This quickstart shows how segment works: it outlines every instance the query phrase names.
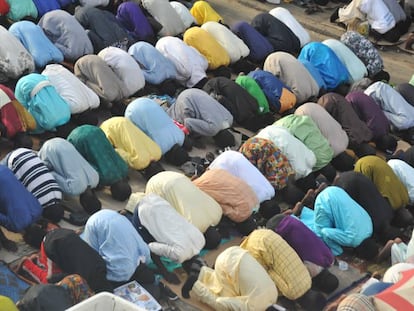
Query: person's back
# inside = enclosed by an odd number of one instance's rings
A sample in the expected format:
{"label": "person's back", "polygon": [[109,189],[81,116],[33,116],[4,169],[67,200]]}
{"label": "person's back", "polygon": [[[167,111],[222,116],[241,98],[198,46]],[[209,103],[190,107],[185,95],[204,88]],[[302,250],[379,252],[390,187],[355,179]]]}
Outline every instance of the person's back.
{"label": "person's back", "polygon": [[273,47],[274,51],[283,51],[295,55],[299,53],[301,44],[297,36],[282,22],[275,17],[268,13],[260,13],[252,19],[251,24],[256,30],[269,40]]}
{"label": "person's back", "polygon": [[104,209],[95,213],[89,218],[80,237],[97,252],[102,256],[106,263],[107,273],[107,279],[111,281],[117,281],[119,282],[131,280],[130,279],[139,265],[149,263],[150,259],[150,251],[148,246],[143,240],[131,223],[127,218],[113,210]]}
{"label": "person's back", "polygon": [[7,165],[26,188],[29,191],[36,197],[43,208],[43,216],[57,222],[63,217],[63,207],[61,206],[62,196],[62,191],[56,180],[47,167],[33,150],[25,148],[18,148],[7,155],[6,158]]}
{"label": "person's back", "polygon": [[0,25],[0,38],[2,42],[8,42],[8,44],[0,47],[0,60],[4,66],[0,74],[0,81],[4,82],[10,79],[16,79],[25,74],[30,73],[34,71],[35,67],[34,61],[32,56],[20,41],[20,40],[10,33],[7,29]]}
{"label": "person's back", "polygon": [[233,122],[233,117],[228,110],[213,98],[203,91],[198,89],[187,89],[179,94],[175,103],[167,111],[171,118],[185,125],[189,130],[192,133],[203,136],[214,136],[221,130],[229,128]]}
{"label": "person's back", "polygon": [[264,268],[247,251],[237,246],[233,246],[224,250],[217,258],[215,262],[214,270],[207,267],[202,267],[197,280],[194,284],[192,291],[197,299],[210,306],[215,310],[244,310],[248,311],[259,310],[264,310],[276,302],[278,294],[276,286]]}
{"label": "person's back", "polygon": [[80,154],[95,168],[99,175],[99,183],[102,185],[110,185],[124,178],[128,173],[128,165],[115,151],[106,137],[104,132],[99,127],[88,125],[83,125],[73,130],[67,138],[68,141],[73,144]]}
{"label": "person's back", "polygon": [[389,202],[392,208],[395,210],[405,207],[409,201],[408,191],[395,174],[390,166],[381,158],[377,156],[365,156],[358,160],[355,165],[354,171],[362,173],[370,179],[376,186],[379,191]]}
{"label": "person's back", "polygon": [[272,185],[265,177],[260,171],[260,170],[251,163],[249,161],[241,152],[229,150],[218,155],[214,160],[209,166],[210,169],[214,169],[218,168],[226,170],[233,175],[242,179],[254,190],[260,202],[264,201],[269,200],[275,196],[275,190]]}
{"label": "person's back", "polygon": [[340,174],[333,184],[342,188],[359,204],[368,212],[372,220],[374,233],[378,234],[382,238],[386,235],[385,228],[386,230],[393,216],[393,212],[389,203],[381,194],[373,182],[361,173],[352,171],[348,171]]}
{"label": "person's back", "polygon": [[317,97],[319,93],[319,86],[304,65],[292,55],[288,53],[279,51],[271,54],[267,57],[263,66],[263,69],[272,73],[276,76],[291,89],[291,91],[295,94],[298,104],[302,104],[306,101]]}
{"label": "person's back", "polygon": [[306,145],[314,153],[316,158],[316,162],[313,168],[314,171],[321,169],[328,165],[331,161],[334,153],[328,141],[322,134],[315,122],[310,117],[291,114],[276,121],[274,125],[280,126],[286,128],[292,134]]}
{"label": "person's back", "polygon": [[112,117],[103,122],[100,127],[121,158],[132,168],[138,170],[142,170],[148,167],[153,162],[159,161],[162,155],[160,147],[149,137],[128,119],[124,117]]}
{"label": "person's back", "polygon": [[46,35],[63,54],[65,58],[70,61],[75,61],[80,57],[84,55],[93,53],[93,46],[85,30],[76,19],[74,16],[63,10],[54,10],[47,13],[40,19],[38,25],[42,28]]}
{"label": "person's back", "polygon": [[44,247],[47,257],[58,265],[64,272],[71,273],[75,273],[80,275],[86,280],[88,284],[95,292],[108,291],[112,292],[112,287],[106,278],[107,272],[105,262],[101,256],[75,233],[73,230],[58,228],[47,233],[44,239]]}
{"label": "person's back", "polygon": [[49,40],[43,31],[41,27],[30,21],[20,21],[15,23],[9,28],[9,32],[18,38],[33,57],[35,64],[37,68],[42,68],[50,62],[56,62],[58,63],[64,61],[64,56],[60,50]]}
{"label": "person's back", "polygon": [[[183,174],[171,171],[165,171],[155,175],[147,182],[145,192],[157,194],[169,202],[174,208],[174,209],[202,232],[206,232],[209,226],[216,226],[219,222],[222,216],[222,210],[219,204],[214,199],[198,188]],[[195,205],[194,202],[199,202],[200,204]]]}
{"label": "person's back", "polygon": [[240,247],[248,251],[266,270],[278,289],[279,294],[291,300],[296,300],[305,294],[311,287],[311,278],[305,266],[297,254],[282,237],[273,231],[268,229],[258,229],[253,232],[241,242]]}
{"label": "person's back", "polygon": [[163,198],[156,194],[147,194],[138,203],[135,209],[132,222],[136,226],[138,222],[136,221],[138,218],[140,224],[145,227],[155,240],[147,244],[151,251],[159,256],[164,256],[176,262],[181,263],[190,259],[199,254],[205,244],[205,239],[203,235],[194,225],[189,222],[182,216]]}
{"label": "person's back", "polygon": [[186,135],[175,125],[173,121],[163,109],[154,101],[148,98],[141,98],[137,98],[128,105],[125,112],[125,117],[127,118],[139,128],[155,142],[161,149],[163,154],[167,153],[176,144],[182,146]]}
{"label": "person's back", "polygon": [[29,192],[8,167],[4,165],[0,165],[0,224],[10,231],[16,232],[20,232],[38,219],[42,213],[42,208],[37,198],[33,196],[33,194]]}
{"label": "person's back", "polygon": [[309,61],[317,68],[325,82],[328,90],[333,90],[342,84],[349,82],[349,73],[347,69],[336,55],[332,49],[322,43],[318,42],[311,42],[302,48],[302,49],[298,57],[299,61],[303,59]]}
{"label": "person's back", "polygon": [[294,115],[306,115],[310,117],[317,125],[322,134],[328,141],[334,152],[333,156],[335,157],[339,154],[345,151],[348,146],[349,140],[347,133],[343,130],[341,125],[322,107],[315,103],[309,102],[300,106],[295,110]]}
{"label": "person's back", "polygon": [[193,183],[200,189],[212,197],[218,203],[219,203],[223,211],[223,215],[227,216],[232,221],[236,223],[240,223],[247,220],[252,214],[252,212],[258,208],[259,204],[258,198],[251,187],[241,179],[233,175],[222,169],[208,169],[201,176],[193,180]]}
{"label": "person's back", "polygon": [[371,237],[373,230],[373,226],[372,221],[368,213],[341,188],[334,186],[329,186],[317,195],[314,207],[315,232],[329,247],[335,256],[342,254],[343,250],[342,246],[357,247],[365,240]]}

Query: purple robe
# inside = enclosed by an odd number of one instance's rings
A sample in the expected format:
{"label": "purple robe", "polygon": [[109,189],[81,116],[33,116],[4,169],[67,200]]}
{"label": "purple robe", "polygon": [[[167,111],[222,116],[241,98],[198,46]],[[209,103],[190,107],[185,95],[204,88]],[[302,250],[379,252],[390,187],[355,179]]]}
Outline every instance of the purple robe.
{"label": "purple robe", "polygon": [[364,92],[359,91],[355,91],[348,94],[345,98],[352,106],[355,111],[360,119],[365,122],[368,127],[372,132],[375,139],[385,135],[389,133],[390,127],[389,121],[380,107],[371,96],[366,95]]}
{"label": "purple robe", "polygon": [[119,23],[127,30],[128,34],[138,41],[144,41],[154,39],[155,41],[155,35],[153,30],[149,22],[146,17],[137,3],[133,2],[125,2],[121,3],[117,10],[116,18]]}
{"label": "purple robe", "polygon": [[320,238],[298,219],[290,216],[285,216],[280,222],[278,226],[273,230],[277,233],[294,249],[302,261],[308,261],[322,267],[330,267],[334,261],[334,257],[331,251],[327,246]]}

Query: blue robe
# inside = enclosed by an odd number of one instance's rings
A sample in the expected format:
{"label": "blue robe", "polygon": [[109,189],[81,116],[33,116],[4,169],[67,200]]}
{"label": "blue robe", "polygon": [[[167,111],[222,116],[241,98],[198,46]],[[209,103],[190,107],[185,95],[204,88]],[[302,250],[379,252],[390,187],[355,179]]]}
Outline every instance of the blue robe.
{"label": "blue robe", "polygon": [[40,17],[44,15],[46,13],[53,10],[57,10],[61,8],[59,2],[56,0],[32,0],[36,7],[38,12],[38,17]]}
{"label": "blue robe", "polygon": [[129,48],[128,53],[139,63],[144,75],[146,82],[156,85],[158,85],[168,79],[176,79],[178,74],[175,66],[173,62],[167,58],[159,51],[153,46],[146,42],[142,41],[134,44]]}
{"label": "blue robe", "polygon": [[161,148],[162,154],[164,154],[172,148],[176,144],[183,146],[185,136],[182,130],[177,127],[167,113],[154,101],[148,98],[137,98],[128,105],[125,112],[125,117],[130,120],[147,135]]}
{"label": "blue robe", "polygon": [[273,47],[269,41],[259,32],[249,24],[246,22],[242,21],[238,22],[231,26],[231,30],[239,37],[243,40],[250,50],[250,54],[248,56],[249,59],[255,62],[262,62],[267,56],[273,52]]}
{"label": "blue robe", "polygon": [[304,46],[301,51],[298,57],[299,60],[307,60],[313,64],[318,70],[326,84],[328,90],[332,90],[341,84],[346,83],[350,80],[350,76],[346,67],[342,63],[333,51],[332,49],[322,43],[318,42],[311,42]]}
{"label": "blue robe", "polygon": [[35,73],[31,73],[19,79],[16,85],[15,92],[15,97],[32,115],[35,119],[38,126],[36,130],[37,132],[41,132],[45,130],[54,130],[58,126],[65,124],[69,121],[71,114],[69,106],[63,98],[59,95],[46,76]]}
{"label": "blue robe", "polygon": [[33,223],[41,216],[43,210],[39,202],[23,185],[15,176],[13,172],[7,167],[3,165],[0,165],[0,225],[4,226],[7,229],[14,232],[20,232]]}
{"label": "blue robe", "polygon": [[105,209],[97,212],[90,217],[86,223],[84,231],[80,237],[100,254],[106,263],[107,269],[107,279],[111,281],[125,282],[130,280],[139,265],[145,263],[149,264],[150,258],[150,252],[149,248],[130,221],[127,218],[112,210]]}
{"label": "blue robe", "polygon": [[38,154],[39,158],[47,165],[63,192],[72,195],[78,195],[84,192],[88,187],[95,188],[99,182],[99,176],[97,172],[82,156],[70,142],[62,138],[53,138],[46,141],[42,146]]}
{"label": "blue robe", "polygon": [[329,186],[318,195],[315,201],[314,210],[304,207],[301,216],[301,220],[323,240],[332,251],[335,256],[341,255],[343,251],[342,246],[351,247],[357,247],[366,239],[371,237],[373,232],[373,226],[372,221],[368,213],[341,188],[334,186]]}
{"label": "blue robe", "polygon": [[41,68],[45,67],[49,63],[59,63],[63,61],[64,57],[62,53],[48,38],[43,31],[41,27],[37,25],[30,21],[21,21],[14,23],[10,26],[9,31],[11,33],[20,40],[23,45],[33,57],[35,64],[37,68]]}

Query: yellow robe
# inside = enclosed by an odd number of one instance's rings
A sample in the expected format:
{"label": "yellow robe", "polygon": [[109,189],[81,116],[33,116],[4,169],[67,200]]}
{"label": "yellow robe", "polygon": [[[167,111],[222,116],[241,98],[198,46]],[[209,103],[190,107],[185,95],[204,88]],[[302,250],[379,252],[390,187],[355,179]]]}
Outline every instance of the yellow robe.
{"label": "yellow robe", "polygon": [[263,311],[272,304],[276,303],[278,294],[277,289],[274,283],[261,265],[246,251],[237,246],[232,246],[223,251],[216,259],[214,270],[208,267],[203,267],[192,289],[192,293],[197,299],[218,311]]}
{"label": "yellow robe", "polygon": [[224,20],[223,19],[211,6],[210,6],[208,2],[204,1],[196,1],[190,10],[191,15],[193,16],[198,25],[201,25],[209,21],[219,22]]}
{"label": "yellow robe", "polygon": [[128,164],[132,169],[141,170],[149,166],[150,163],[160,160],[162,153],[160,147],[150,138],[129,120],[123,117],[112,117],[102,123],[100,127],[104,132],[108,139],[114,147],[117,152]]}
{"label": "yellow robe", "polygon": [[183,40],[187,45],[191,46],[197,50],[207,59],[208,63],[208,69],[212,70],[216,69],[221,66],[228,66],[230,63],[230,57],[225,49],[217,42],[213,36],[203,29],[199,27],[195,26],[188,29],[184,32]]}
{"label": "yellow robe", "polygon": [[395,210],[406,206],[409,202],[409,197],[407,189],[397,176],[392,169],[384,160],[377,156],[370,155],[360,158],[356,163],[354,167],[354,171],[362,173],[374,183],[381,194],[384,197],[388,200],[391,206]]}
{"label": "yellow robe", "polygon": [[171,171],[165,171],[157,174],[150,178],[146,186],[145,194],[152,193],[157,194],[170,203],[176,210],[180,214],[201,231],[204,233],[209,226],[216,226],[219,222],[222,216],[222,210],[220,205],[212,198],[192,183],[190,179],[183,174]]}
{"label": "yellow robe", "polygon": [[297,254],[283,238],[273,231],[268,229],[256,229],[241,243],[240,247],[248,251],[265,269],[275,284],[280,294],[291,300],[296,300],[305,294],[311,287],[311,277],[307,269]]}

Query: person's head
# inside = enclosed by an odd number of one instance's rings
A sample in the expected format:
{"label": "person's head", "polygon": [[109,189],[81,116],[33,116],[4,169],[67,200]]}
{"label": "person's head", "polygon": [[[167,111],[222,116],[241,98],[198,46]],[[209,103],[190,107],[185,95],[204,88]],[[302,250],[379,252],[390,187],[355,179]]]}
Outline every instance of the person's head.
{"label": "person's head", "polygon": [[332,292],[338,288],[339,282],[338,278],[327,269],[323,269],[321,272],[312,279],[312,284],[316,289],[328,294]]}
{"label": "person's head", "polygon": [[7,137],[7,129],[5,125],[0,121],[0,137]]}
{"label": "person's head", "polygon": [[257,229],[257,225],[253,217],[251,215],[250,217],[245,220],[245,221],[238,223],[236,223],[236,227],[241,234],[246,236],[256,229]]}
{"label": "person's head", "polygon": [[327,302],[325,296],[321,293],[311,289],[298,299],[297,300],[299,304],[307,310],[312,311],[318,311],[323,310]]}
{"label": "person's head", "polygon": [[225,77],[229,79],[231,78],[231,72],[230,68],[223,66],[221,66],[212,72],[215,78],[216,77]]}
{"label": "person's head", "polygon": [[374,147],[367,143],[361,143],[353,148],[353,149],[355,153],[359,158],[369,155],[376,155],[376,150]]}
{"label": "person's head", "polygon": [[99,120],[98,119],[97,114],[91,111],[85,111],[85,112],[75,115],[72,116],[72,120],[75,124],[79,125],[83,125],[87,124],[92,125],[97,125]]}
{"label": "person's head", "polygon": [[268,219],[281,212],[280,211],[280,207],[277,203],[274,197],[273,199],[267,200],[260,203],[259,212],[263,218]]}
{"label": "person's head", "polygon": [[332,159],[331,163],[334,168],[338,171],[342,172],[349,171],[354,169],[355,159],[354,157],[353,157],[345,151],[336,156],[336,157]]}
{"label": "person's head", "polygon": [[64,208],[61,202],[56,202],[53,204],[43,208],[42,216],[52,222],[57,223],[63,218],[64,214]]}
{"label": "person's head", "polygon": [[86,212],[90,215],[91,215],[100,210],[101,210],[102,206],[100,201],[93,190],[92,189],[88,187],[81,195],[80,193],[79,200],[81,205]]}
{"label": "person's head", "polygon": [[69,134],[76,128],[76,125],[70,121],[65,124],[57,127],[56,130],[56,136],[59,137],[66,139]]}
{"label": "person's head", "polygon": [[170,96],[174,96],[177,89],[177,87],[173,80],[165,80],[159,85],[159,89],[161,94],[166,94]]}
{"label": "person's head", "polygon": [[65,287],[53,284],[36,284],[28,288],[28,289],[20,301],[18,301],[17,306],[20,311],[47,310],[65,310],[71,307],[73,304],[72,298],[69,291]]}
{"label": "person's head", "polygon": [[362,259],[369,260],[370,260],[377,256],[378,252],[378,247],[374,239],[370,238],[367,238],[357,247],[355,249],[356,256]]}
{"label": "person's head", "polygon": [[180,166],[189,160],[189,156],[187,152],[184,148],[177,144],[176,144],[167,152],[166,152],[164,156],[166,161],[170,164],[177,166]]}
{"label": "person's head", "polygon": [[266,224],[266,228],[271,230],[274,231],[277,229],[281,221],[286,217],[288,217],[288,215],[282,214],[278,214],[269,219]]}
{"label": "person's head", "polygon": [[329,163],[318,172],[325,177],[329,183],[332,183],[335,178],[337,173],[335,168]]}
{"label": "person's head", "polygon": [[118,201],[124,201],[129,198],[130,195],[132,191],[130,186],[127,181],[123,180],[121,180],[116,182],[110,186],[111,193],[113,198]]}
{"label": "person's head", "polygon": [[376,139],[375,143],[377,148],[382,151],[389,155],[393,154],[395,151],[397,147],[397,141],[393,136],[388,134],[389,135],[384,135]]}
{"label": "person's head", "polygon": [[223,148],[236,145],[235,144],[235,139],[233,135],[228,129],[226,129],[219,131],[213,138],[215,143],[219,148]]}
{"label": "person's head", "polygon": [[35,223],[26,228],[23,234],[23,238],[24,242],[34,248],[39,249],[44,238],[47,233],[47,230],[38,224]]}
{"label": "person's head", "polygon": [[206,242],[204,248],[208,250],[217,248],[220,243],[221,239],[221,236],[219,232],[217,227],[210,226],[206,231],[204,234],[205,240]]}
{"label": "person's head", "polygon": [[32,149],[33,145],[33,143],[32,139],[28,134],[23,132],[20,132],[16,134],[13,139],[15,148],[25,148]]}
{"label": "person's head", "polygon": [[143,170],[142,172],[144,176],[145,179],[148,180],[153,176],[165,170],[159,162],[151,162],[148,167]]}

